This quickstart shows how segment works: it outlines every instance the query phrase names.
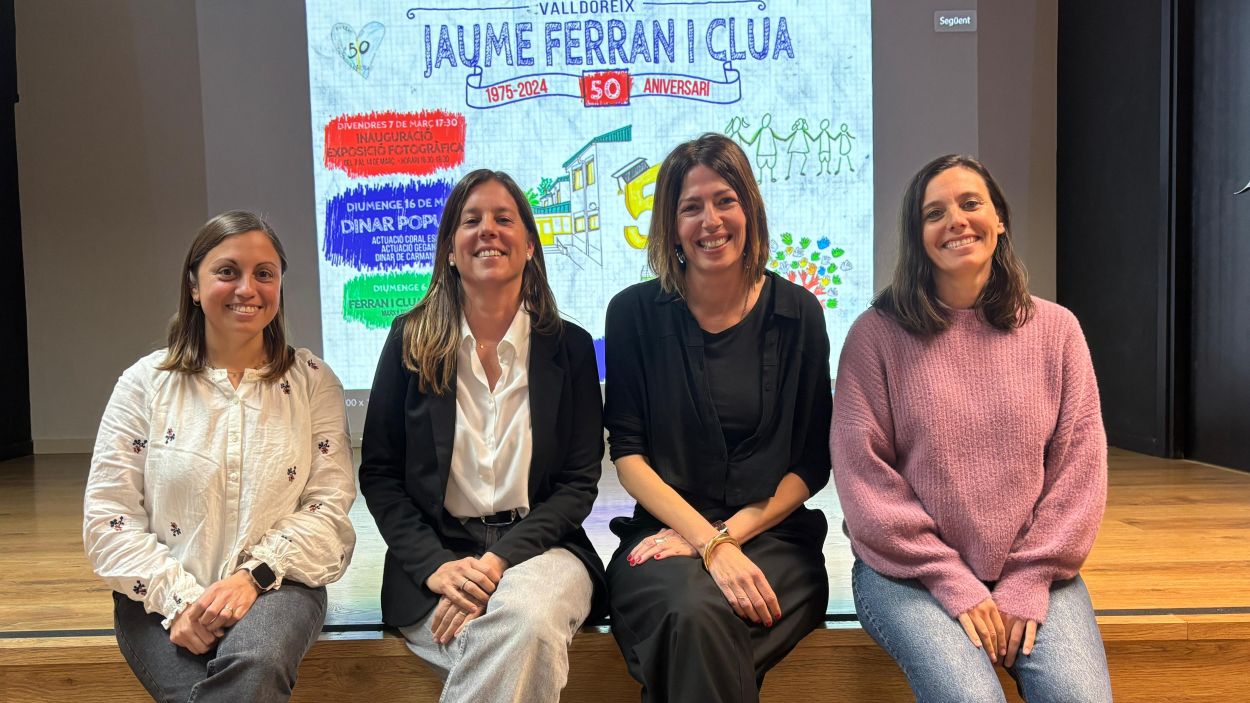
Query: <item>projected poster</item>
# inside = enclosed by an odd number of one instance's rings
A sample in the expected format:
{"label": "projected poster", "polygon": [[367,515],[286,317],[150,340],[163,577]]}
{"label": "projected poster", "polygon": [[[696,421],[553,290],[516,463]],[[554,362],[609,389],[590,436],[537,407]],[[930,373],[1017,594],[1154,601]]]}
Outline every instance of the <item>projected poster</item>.
{"label": "projected poster", "polygon": [[713,130],[739,141],[755,168],[771,222],[771,268],[810,290],[824,306],[835,359],[850,323],[868,304],[872,291],[872,153],[870,0],[708,1],[577,0],[560,2],[437,0],[311,0],[307,2],[312,126],[325,355],[348,389],[368,389],[390,321],[421,299],[429,284],[438,222],[445,198],[461,175],[481,166],[509,172],[526,191],[536,219],[553,289],[562,313],[591,332],[602,355],[605,310],[615,292],[652,277],[644,254],[659,163],[676,143]]}

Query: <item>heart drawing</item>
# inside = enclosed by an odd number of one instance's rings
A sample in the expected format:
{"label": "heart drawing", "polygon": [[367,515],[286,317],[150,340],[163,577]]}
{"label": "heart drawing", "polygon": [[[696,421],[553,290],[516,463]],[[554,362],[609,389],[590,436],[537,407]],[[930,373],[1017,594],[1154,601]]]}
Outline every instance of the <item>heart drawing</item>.
{"label": "heart drawing", "polygon": [[384,25],[375,21],[367,24],[357,33],[351,25],[343,23],[335,24],[330,35],[338,53],[349,66],[363,77],[368,78],[372,63],[387,29]]}

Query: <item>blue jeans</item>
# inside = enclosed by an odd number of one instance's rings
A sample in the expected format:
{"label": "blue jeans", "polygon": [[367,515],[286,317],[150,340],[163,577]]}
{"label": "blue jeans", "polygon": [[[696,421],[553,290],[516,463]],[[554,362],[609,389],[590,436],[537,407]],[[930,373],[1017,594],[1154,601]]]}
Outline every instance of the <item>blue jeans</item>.
{"label": "blue jeans", "polygon": [[211,702],[231,702],[278,703],[289,700],[300,662],[320,634],[326,611],[326,591],[324,587],[312,589],[289,580],[278,589],[262,594],[244,618],[228,630],[209,653],[197,655],[170,642],[169,633],[161,625],[162,615],[145,613],[142,604],[115,593],[115,634],[123,656],[153,699],[162,703]]}
{"label": "blue jeans", "polygon": [[[973,645],[958,620],[950,617],[920,581],[895,579],[879,574],[858,559],[852,569],[853,594],[860,623],[878,644],[899,664],[919,702],[1000,703],[1006,700],[988,655]],[[1034,650],[1028,657],[1019,652],[1013,667],[1007,670],[1017,683],[1021,696],[1029,703],[1104,703],[1112,700],[1106,657],[1087,589],[1079,576],[1052,584],[1046,622],[1038,627]]]}

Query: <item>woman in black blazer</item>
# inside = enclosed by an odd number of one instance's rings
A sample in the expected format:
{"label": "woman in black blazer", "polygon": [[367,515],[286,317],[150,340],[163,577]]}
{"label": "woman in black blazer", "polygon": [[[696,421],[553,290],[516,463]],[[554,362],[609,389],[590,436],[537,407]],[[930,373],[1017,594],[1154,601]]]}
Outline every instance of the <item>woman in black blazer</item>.
{"label": "woman in black blazer", "polygon": [[603,608],[606,581],[600,561],[581,526],[596,497],[603,447],[598,371],[591,338],[583,329],[560,319],[546,277],[534,219],[525,196],[507,174],[483,169],[467,174],[449,195],[438,231],[433,275],[427,297],[394,322],[378,363],[365,424],[360,472],[361,491],[387,545],[381,598],[384,621],[401,629],[411,649],[445,679],[443,701],[556,701],[567,679],[567,646],[582,621]]}

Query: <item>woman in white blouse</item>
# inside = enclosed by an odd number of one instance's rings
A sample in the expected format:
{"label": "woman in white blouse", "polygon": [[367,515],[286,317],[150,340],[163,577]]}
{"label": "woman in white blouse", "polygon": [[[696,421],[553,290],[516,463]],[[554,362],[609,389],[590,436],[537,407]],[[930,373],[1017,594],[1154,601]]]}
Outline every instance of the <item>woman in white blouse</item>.
{"label": "woman in white blouse", "polygon": [[341,384],[328,366],[305,349],[293,349],[286,344],[282,296],[286,257],[270,225],[252,213],[231,211],[211,219],[199,231],[180,274],[180,303],[168,333],[168,347],[145,356],[121,375],[105,411],[96,442],[85,497],[84,544],[95,571],[113,589],[116,636],[123,655],[148,692],[158,701],[284,701],[289,698],[300,661],[320,633],[326,610],[325,584],[339,579],[350,561],[356,537],[347,515],[355,495]]}
{"label": "woman in white blouse", "polygon": [[364,429],[360,489],[387,545],[381,599],[384,622],[399,628],[411,649],[445,679],[442,702],[557,702],[568,673],[567,645],[582,622],[603,609],[606,580],[601,562],[581,526],[596,497],[603,449],[599,379],[592,339],[582,328],[560,319],[547,281],[535,221],[525,196],[508,175],[483,169],[468,173],[449,194],[438,230],[433,275],[427,295],[412,311],[396,319],[379,359]]}

